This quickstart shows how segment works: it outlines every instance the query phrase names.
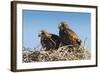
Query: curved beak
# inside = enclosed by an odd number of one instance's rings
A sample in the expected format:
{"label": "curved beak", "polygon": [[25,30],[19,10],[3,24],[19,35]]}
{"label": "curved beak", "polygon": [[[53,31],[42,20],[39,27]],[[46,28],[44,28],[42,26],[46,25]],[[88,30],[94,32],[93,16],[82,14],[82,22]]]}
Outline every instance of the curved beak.
{"label": "curved beak", "polygon": [[37,36],[40,37],[40,34]]}
{"label": "curved beak", "polygon": [[38,37],[42,36],[41,35],[41,32],[39,32]]}

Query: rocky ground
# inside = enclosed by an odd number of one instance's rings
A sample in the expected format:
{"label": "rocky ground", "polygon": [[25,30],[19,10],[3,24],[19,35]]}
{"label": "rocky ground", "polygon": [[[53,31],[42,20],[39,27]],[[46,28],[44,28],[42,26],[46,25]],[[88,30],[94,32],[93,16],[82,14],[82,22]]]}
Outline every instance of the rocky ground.
{"label": "rocky ground", "polygon": [[81,47],[79,48],[74,48],[66,46],[64,46],[59,48],[58,49],[58,50],[43,51],[42,49],[42,51],[30,50],[32,51],[28,50],[23,50],[23,61],[24,63],[33,62],[39,62],[54,61],[62,61],[77,60],[82,60],[86,59],[84,60],[89,59],[91,58],[91,54],[89,49]]}

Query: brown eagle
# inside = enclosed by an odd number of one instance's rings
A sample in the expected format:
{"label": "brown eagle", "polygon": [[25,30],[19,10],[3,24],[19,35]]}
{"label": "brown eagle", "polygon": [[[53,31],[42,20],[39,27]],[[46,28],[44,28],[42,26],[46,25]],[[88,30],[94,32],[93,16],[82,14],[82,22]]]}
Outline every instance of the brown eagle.
{"label": "brown eagle", "polygon": [[74,47],[79,47],[81,45],[81,41],[77,34],[71,29],[69,27],[67,23],[65,22],[61,22],[59,26],[59,37],[61,38],[64,45],[70,45]]}
{"label": "brown eagle", "polygon": [[60,37],[54,34],[46,32],[48,31],[42,30],[38,36],[40,37],[41,44],[43,49],[45,48],[45,52],[46,51],[53,49],[58,49],[60,47],[61,39],[59,38]]}

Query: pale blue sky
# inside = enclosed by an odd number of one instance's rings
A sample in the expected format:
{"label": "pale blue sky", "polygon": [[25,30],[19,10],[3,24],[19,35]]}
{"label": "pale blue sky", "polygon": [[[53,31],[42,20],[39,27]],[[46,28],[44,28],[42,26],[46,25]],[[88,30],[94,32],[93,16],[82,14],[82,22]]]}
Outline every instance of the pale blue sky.
{"label": "pale blue sky", "polygon": [[40,43],[40,38],[38,36],[39,31],[41,31],[43,29],[48,31],[49,32],[59,35],[58,24],[62,21],[67,21],[65,22],[69,23],[70,28],[74,30],[79,36],[82,40],[83,42],[85,38],[87,38],[86,45],[89,48],[91,48],[91,43],[90,45],[91,41],[91,15],[90,13],[86,13],[72,12],[64,12],[48,11],[41,11],[27,10],[23,10],[22,16],[23,18],[23,47],[28,48],[36,48]]}

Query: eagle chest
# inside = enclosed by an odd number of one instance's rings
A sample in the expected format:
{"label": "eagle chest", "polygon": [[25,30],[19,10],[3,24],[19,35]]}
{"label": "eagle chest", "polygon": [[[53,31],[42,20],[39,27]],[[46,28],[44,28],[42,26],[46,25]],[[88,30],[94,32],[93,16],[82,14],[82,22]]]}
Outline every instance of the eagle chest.
{"label": "eagle chest", "polygon": [[46,38],[41,40],[43,44],[46,48],[53,48],[54,47],[54,43],[53,45],[52,40],[51,42],[49,38]]}

